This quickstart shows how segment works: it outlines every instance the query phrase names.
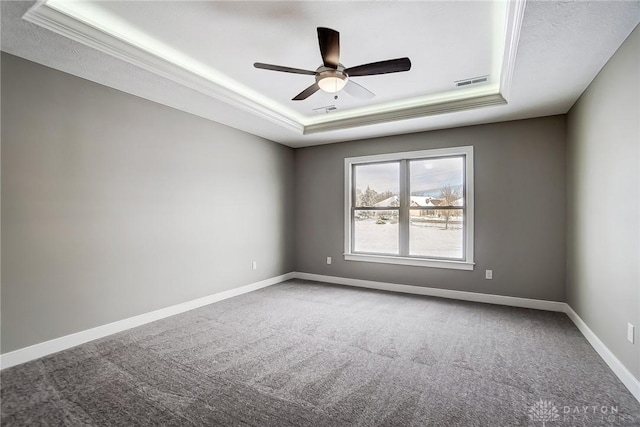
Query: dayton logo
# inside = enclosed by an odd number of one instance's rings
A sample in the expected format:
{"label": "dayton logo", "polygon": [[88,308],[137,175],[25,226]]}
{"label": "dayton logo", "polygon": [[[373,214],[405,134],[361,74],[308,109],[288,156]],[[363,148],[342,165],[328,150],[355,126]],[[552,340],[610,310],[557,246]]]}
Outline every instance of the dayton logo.
{"label": "dayton logo", "polygon": [[542,422],[542,426],[545,427],[547,422],[552,422],[560,419],[560,415],[557,407],[550,401],[542,400],[542,399],[533,405],[529,407],[529,418],[534,422]]}

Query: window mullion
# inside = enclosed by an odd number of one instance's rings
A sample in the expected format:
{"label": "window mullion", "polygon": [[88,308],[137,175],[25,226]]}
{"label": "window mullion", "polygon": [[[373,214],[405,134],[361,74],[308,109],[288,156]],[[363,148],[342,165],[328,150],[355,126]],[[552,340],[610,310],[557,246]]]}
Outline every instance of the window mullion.
{"label": "window mullion", "polygon": [[400,160],[400,198],[399,221],[399,248],[400,256],[409,256],[409,218],[410,196],[409,182],[408,161],[406,160]]}

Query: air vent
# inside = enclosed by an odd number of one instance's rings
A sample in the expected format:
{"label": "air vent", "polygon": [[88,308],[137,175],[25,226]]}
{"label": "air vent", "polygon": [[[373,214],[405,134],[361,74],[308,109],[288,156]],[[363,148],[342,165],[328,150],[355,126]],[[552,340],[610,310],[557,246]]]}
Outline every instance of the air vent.
{"label": "air vent", "polygon": [[315,108],[312,110],[316,113],[323,113],[327,114],[338,109],[337,108],[335,105],[328,105],[330,106],[326,106]]}
{"label": "air vent", "polygon": [[454,83],[456,87],[463,87],[471,85],[475,85],[484,83],[488,82],[488,77],[490,76],[479,76],[481,77],[476,77],[463,80],[455,81]]}

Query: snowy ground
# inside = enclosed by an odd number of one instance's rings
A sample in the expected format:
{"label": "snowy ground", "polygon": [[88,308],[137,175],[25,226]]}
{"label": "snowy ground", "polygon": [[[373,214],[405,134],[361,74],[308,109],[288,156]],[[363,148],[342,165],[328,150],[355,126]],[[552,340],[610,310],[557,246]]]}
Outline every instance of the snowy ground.
{"label": "snowy ground", "polygon": [[[449,224],[449,228],[445,229],[445,223],[412,223],[410,227],[410,251],[411,255],[452,258],[462,258],[463,234],[461,224]],[[398,254],[398,241],[399,225],[388,222],[384,224],[376,224],[376,218],[355,220],[355,252],[387,253]]]}

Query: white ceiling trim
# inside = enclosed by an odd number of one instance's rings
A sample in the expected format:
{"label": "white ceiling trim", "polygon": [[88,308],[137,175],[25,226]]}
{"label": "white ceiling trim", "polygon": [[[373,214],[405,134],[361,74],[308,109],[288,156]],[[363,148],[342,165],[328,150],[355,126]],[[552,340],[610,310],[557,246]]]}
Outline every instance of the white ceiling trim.
{"label": "white ceiling trim", "polygon": [[509,97],[515,68],[516,60],[525,8],[526,4],[526,0],[514,1],[508,3],[507,22],[505,30],[505,43],[500,84],[500,93],[507,101]]}
{"label": "white ceiling trim", "polygon": [[303,133],[304,127],[298,118],[291,117],[295,112],[288,115],[283,114],[256,101],[257,96],[251,97],[244,96],[237,91],[216,82],[209,76],[193,71],[138,46],[109,34],[82,20],[78,17],[62,11],[52,7],[54,2],[43,1],[34,5],[23,17],[27,21],[110,55],[197,91],[211,97],[259,116],[301,134]]}
{"label": "white ceiling trim", "polygon": [[23,17],[27,21],[178,83],[205,95],[258,116],[298,134],[310,134],[460,111],[508,103],[507,95],[510,88],[525,7],[525,0],[508,0],[502,45],[503,53],[498,59],[502,62],[500,66],[500,83],[457,90],[441,94],[379,105],[372,108],[362,108],[314,118],[307,118],[292,110],[267,98],[260,94],[229,79],[216,78],[216,70],[199,69],[151,49],[136,40],[126,39],[105,26],[93,21],[74,10],[70,3],[45,0],[34,5]]}
{"label": "white ceiling trim", "polygon": [[492,93],[475,97],[466,97],[463,99],[446,101],[438,103],[423,104],[415,106],[407,107],[385,112],[350,118],[343,118],[327,122],[306,125],[304,128],[304,134],[310,134],[327,131],[351,128],[359,126],[382,123],[387,122],[447,113],[497,105],[503,105],[507,103],[500,93]]}

